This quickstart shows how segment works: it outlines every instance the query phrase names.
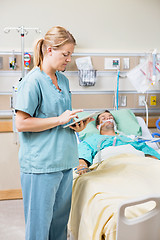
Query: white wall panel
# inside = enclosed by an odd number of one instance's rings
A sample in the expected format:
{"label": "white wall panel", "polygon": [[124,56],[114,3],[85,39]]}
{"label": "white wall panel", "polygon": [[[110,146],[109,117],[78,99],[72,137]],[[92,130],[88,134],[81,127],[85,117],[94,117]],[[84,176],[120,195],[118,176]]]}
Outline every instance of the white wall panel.
{"label": "white wall panel", "polygon": [[30,31],[25,38],[25,46],[27,50],[32,49],[34,40],[44,35],[45,32],[51,27],[55,25],[62,25],[72,32],[77,40],[77,52],[83,51],[96,52],[144,52],[157,47],[160,51],[160,32],[158,26],[160,19],[160,0],[114,0],[116,1],[108,0],[80,0],[65,0],[57,1],[49,0],[41,1],[37,0],[31,1],[13,0],[0,0],[0,18],[1,22],[0,31],[0,50],[20,50],[20,35],[16,32],[12,32],[9,34],[4,34],[3,29],[8,26],[13,27],[25,26],[26,27],[39,27],[42,31],[42,35],[36,35],[34,31]]}

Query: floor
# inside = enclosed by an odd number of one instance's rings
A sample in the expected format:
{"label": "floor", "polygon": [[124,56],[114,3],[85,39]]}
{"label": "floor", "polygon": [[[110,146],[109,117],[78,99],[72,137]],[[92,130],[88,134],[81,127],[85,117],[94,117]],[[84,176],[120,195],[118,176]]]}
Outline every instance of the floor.
{"label": "floor", "polygon": [[6,201],[0,201],[0,239],[3,240],[24,240],[25,238],[25,227],[24,220],[23,205],[23,201],[21,200],[8,200]]}
{"label": "floor", "polygon": [[[4,201],[0,201],[0,240],[24,240],[25,238],[25,226],[24,219],[23,204],[23,200],[6,200]],[[68,240],[70,239],[68,235]]]}

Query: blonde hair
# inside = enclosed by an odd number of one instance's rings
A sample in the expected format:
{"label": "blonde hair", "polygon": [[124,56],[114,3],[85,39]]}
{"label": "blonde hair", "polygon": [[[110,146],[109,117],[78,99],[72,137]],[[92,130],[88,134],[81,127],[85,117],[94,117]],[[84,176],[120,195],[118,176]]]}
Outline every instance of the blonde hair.
{"label": "blonde hair", "polygon": [[38,66],[41,69],[44,56],[46,52],[48,47],[51,47],[55,49],[55,50],[60,47],[67,43],[71,43],[75,45],[76,45],[76,42],[74,38],[71,33],[64,28],[59,26],[54,26],[56,27],[52,27],[45,35],[45,37],[39,40],[38,41],[35,46],[34,51],[34,67]]}

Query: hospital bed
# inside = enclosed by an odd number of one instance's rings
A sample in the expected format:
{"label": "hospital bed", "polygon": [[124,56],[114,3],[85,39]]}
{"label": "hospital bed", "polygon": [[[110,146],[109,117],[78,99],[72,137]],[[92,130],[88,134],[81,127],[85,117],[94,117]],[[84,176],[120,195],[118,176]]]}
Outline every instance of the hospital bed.
{"label": "hospital bed", "polygon": [[[142,131],[142,136],[147,139],[151,138],[152,136],[150,131],[145,123],[144,119],[141,117],[136,117],[136,118],[138,122],[141,127]],[[159,152],[160,148],[159,150],[159,146],[158,143],[153,143],[149,142],[146,144],[153,148],[157,151]]]}
{"label": "hospital bed", "polygon": [[[135,230],[142,237],[132,238],[136,240],[147,240],[143,227],[143,235],[141,232],[141,225],[147,226],[146,217],[149,211],[150,215],[150,223],[152,223],[151,232],[155,230],[157,235],[153,234],[153,240],[160,240],[160,233],[157,229],[157,225],[154,221],[160,217],[159,208],[160,196],[159,192],[160,178],[160,164],[159,160],[148,158],[142,158],[140,157],[136,158],[133,155],[129,156],[117,155],[119,156],[109,158],[102,163],[96,170],[83,175],[77,178],[74,182],[72,200],[72,205],[69,223],[68,225],[70,234],[70,240],[82,240],[86,239],[91,240],[119,240],[132,239],[128,235],[127,238],[122,238],[123,234],[126,235],[125,229],[122,223],[124,219],[121,210],[123,208],[128,204],[133,205],[126,213],[126,218],[134,218],[133,222],[137,222]],[[141,117],[136,117],[137,120],[142,129],[142,136],[146,138],[151,138],[151,134],[144,121]],[[159,151],[159,146],[155,143],[150,143],[146,143],[157,151]],[[155,209],[155,201],[146,201],[154,197],[156,199],[158,208]],[[135,206],[135,202],[138,202],[139,200],[145,204]],[[133,228],[128,230],[133,237]],[[153,217],[155,212],[157,213],[157,218]],[[131,226],[130,222],[126,227]],[[122,168],[122,177],[120,174]]]}
{"label": "hospital bed", "polygon": [[[160,229],[159,225],[160,221],[160,196],[154,196],[150,197],[127,202],[124,203],[119,206],[118,214],[117,227],[117,235],[116,240],[144,240],[142,239],[149,240],[156,240],[160,239]],[[150,201],[154,201],[155,203],[155,208],[154,208],[146,214],[141,216],[141,217],[133,219],[127,219],[125,216],[125,210],[129,207],[138,204],[142,204]]]}

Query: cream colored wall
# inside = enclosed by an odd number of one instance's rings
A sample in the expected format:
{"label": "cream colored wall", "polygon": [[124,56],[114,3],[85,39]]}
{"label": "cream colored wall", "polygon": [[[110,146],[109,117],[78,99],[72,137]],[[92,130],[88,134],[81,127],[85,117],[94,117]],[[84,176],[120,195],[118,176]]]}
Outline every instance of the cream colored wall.
{"label": "cream colored wall", "polygon": [[21,188],[20,181],[20,174],[18,158],[18,152],[19,146],[15,144],[15,138],[13,133],[0,133],[0,190],[15,189],[19,189]]}
{"label": "cream colored wall", "polygon": [[33,42],[37,37],[41,37],[51,27],[55,25],[62,25],[72,32],[77,41],[77,47],[76,51],[89,52],[145,52],[156,47],[160,51],[160,32],[158,27],[160,20],[160,16],[159,12],[160,8],[160,0],[114,0],[116,1],[108,0],[80,0],[60,0],[62,1],[48,0],[43,1],[35,0],[22,1],[20,0],[1,0],[0,5],[0,18],[1,22],[0,27],[0,50],[20,50],[20,35],[15,31],[13,31],[8,34],[4,34],[3,29],[8,26],[13,27],[25,26],[26,27],[39,27],[42,31],[42,35],[36,35],[34,31],[29,31],[28,35],[25,38],[25,46],[27,50],[31,49],[32,51]]}

